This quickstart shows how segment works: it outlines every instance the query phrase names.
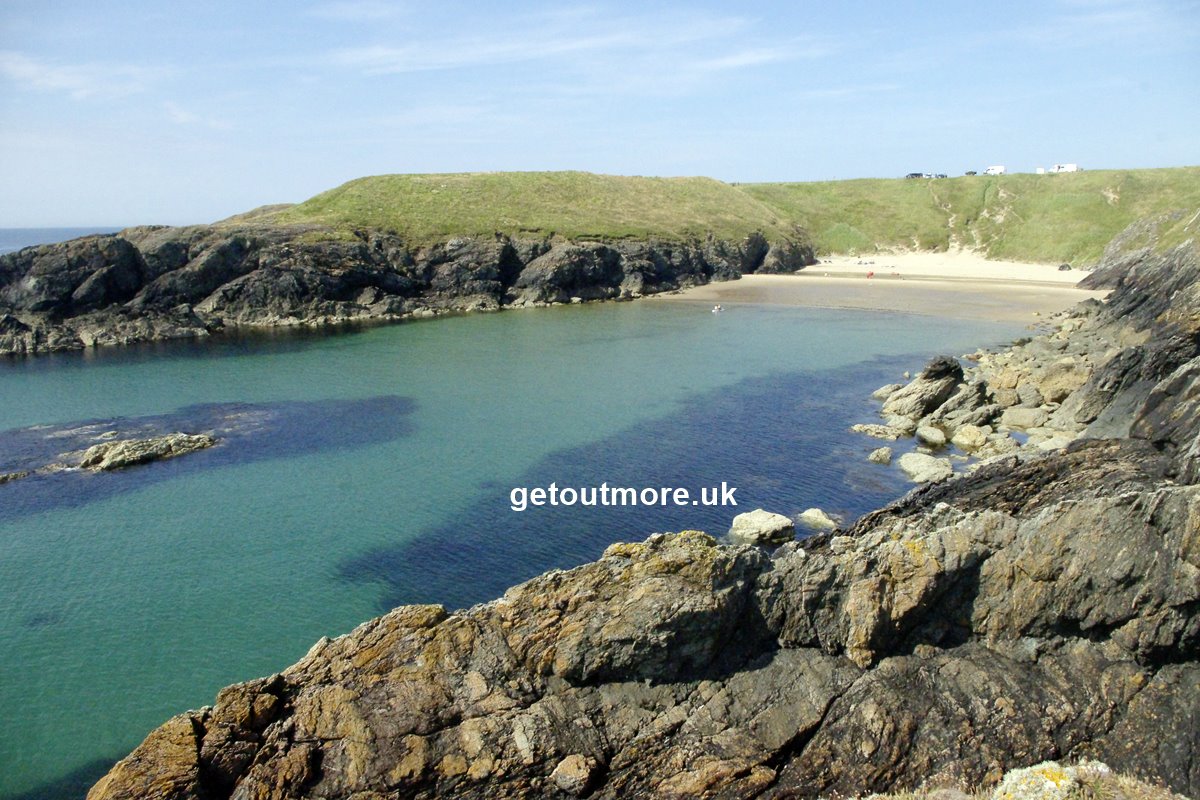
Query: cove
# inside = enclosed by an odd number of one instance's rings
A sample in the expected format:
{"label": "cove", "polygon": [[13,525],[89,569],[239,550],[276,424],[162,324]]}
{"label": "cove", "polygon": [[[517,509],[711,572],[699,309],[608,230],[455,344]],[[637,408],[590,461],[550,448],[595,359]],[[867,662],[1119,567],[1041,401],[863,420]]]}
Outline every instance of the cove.
{"label": "cove", "polygon": [[[0,485],[0,797],[74,796],[169,715],[210,703],[219,687],[285,668],[323,635],[337,636],[398,602],[436,602],[455,607],[492,598],[513,582],[597,557],[608,543],[689,527],[720,533],[734,514],[761,505],[788,515],[815,504],[851,518],[903,493],[908,486],[898,473],[864,461],[873,443],[845,431],[850,423],[871,420],[873,406],[866,395],[904,370],[918,370],[929,356],[1004,342],[1020,333],[1015,327],[900,315],[741,305],[717,316],[688,305],[600,304],[467,316],[367,329],[356,334],[235,338],[0,363],[0,461],[54,450],[35,431],[73,430],[84,422],[202,428],[213,411],[243,405],[284,420],[258,438],[111,476],[75,476],[34,490]],[[738,507],[511,510],[507,497],[512,486],[625,484],[738,487]],[[84,479],[102,477],[118,488],[96,493]]]}

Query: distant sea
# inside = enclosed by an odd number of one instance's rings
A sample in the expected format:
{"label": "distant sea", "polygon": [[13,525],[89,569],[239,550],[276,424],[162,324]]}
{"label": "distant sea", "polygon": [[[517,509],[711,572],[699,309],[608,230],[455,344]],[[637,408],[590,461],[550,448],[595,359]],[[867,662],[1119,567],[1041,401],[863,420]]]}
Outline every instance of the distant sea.
{"label": "distant sea", "polygon": [[35,245],[55,243],[87,235],[101,233],[115,233],[123,228],[117,227],[62,227],[58,228],[0,228],[0,255]]}

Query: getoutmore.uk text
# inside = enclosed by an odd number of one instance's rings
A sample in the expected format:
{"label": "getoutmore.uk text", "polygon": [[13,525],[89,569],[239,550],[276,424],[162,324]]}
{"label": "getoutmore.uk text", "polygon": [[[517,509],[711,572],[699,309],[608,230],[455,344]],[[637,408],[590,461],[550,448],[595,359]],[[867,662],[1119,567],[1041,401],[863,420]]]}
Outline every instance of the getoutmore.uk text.
{"label": "getoutmore.uk text", "polygon": [[546,487],[514,487],[510,493],[511,509],[520,513],[530,507],[557,506],[611,507],[616,506],[738,506],[734,496],[737,489],[722,482],[720,486],[702,487],[695,493],[684,487],[616,487],[603,483],[598,487],[558,487],[555,482]]}

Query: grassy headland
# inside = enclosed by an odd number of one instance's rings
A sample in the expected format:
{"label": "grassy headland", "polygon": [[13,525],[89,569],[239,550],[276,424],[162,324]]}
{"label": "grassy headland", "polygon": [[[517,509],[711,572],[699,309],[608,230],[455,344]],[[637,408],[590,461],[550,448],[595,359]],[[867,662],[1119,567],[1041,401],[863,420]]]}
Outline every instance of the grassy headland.
{"label": "grassy headland", "polygon": [[1052,175],[969,176],[941,179],[870,179],[826,182],[731,185],[707,178],[657,178],[608,176],[579,172],[490,173],[379,176],[357,179],[294,206],[266,208],[241,217],[242,222],[328,225],[337,236],[365,226],[393,230],[416,242],[500,233],[516,236],[615,240],[637,238],[681,241],[710,235],[733,240],[759,230],[771,238],[805,231],[819,253],[865,254],[891,250],[969,248],[995,258],[1089,266],[1097,261],[1107,243],[1133,221],[1164,212],[1200,208],[1200,166],[1164,169],[1104,170]]}
{"label": "grassy headland", "polygon": [[710,178],[659,178],[609,176],[578,172],[521,172],[375,176],[354,180],[285,210],[259,217],[260,221],[325,224],[337,229],[372,227],[393,230],[414,241],[432,241],[452,236],[502,233],[515,236],[615,240],[637,238],[676,240],[701,238],[710,233],[722,239],[739,239],[758,230],[769,236],[784,233],[787,225],[773,208],[732,186]]}
{"label": "grassy headland", "polygon": [[1094,264],[1112,238],[1138,219],[1168,211],[1200,208],[1200,167],[1158,169],[1089,171],[1074,173],[1038,175],[970,176],[942,179],[886,179],[827,182],[754,184],[739,187],[810,232],[818,252],[863,254],[892,249],[944,250],[955,246],[978,250],[993,258],[1040,262],[1068,262],[1078,266]]}

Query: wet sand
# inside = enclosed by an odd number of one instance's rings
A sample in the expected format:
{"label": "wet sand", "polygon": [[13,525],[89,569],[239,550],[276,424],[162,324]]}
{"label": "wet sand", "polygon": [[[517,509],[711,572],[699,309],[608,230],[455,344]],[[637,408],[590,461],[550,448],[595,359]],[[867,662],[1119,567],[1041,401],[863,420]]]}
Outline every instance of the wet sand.
{"label": "wet sand", "polygon": [[646,298],[650,302],[680,302],[723,306],[733,311],[739,303],[888,311],[967,319],[1033,322],[1089,298],[1103,298],[1108,292],[1077,289],[1073,285],[1088,273],[1078,270],[1060,271],[1053,265],[990,261],[967,253],[920,253],[865,258],[832,258],[790,275],[747,275],[736,281],[714,283],[671,294]]}

